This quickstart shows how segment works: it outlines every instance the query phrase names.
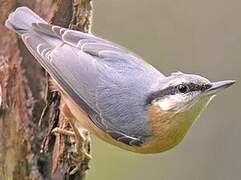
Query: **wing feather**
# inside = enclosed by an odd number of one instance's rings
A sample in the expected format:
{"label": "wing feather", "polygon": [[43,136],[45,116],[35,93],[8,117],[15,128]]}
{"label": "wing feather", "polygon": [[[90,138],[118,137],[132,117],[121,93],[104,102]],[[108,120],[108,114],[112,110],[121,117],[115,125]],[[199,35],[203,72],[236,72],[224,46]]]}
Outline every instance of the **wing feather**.
{"label": "wing feather", "polygon": [[164,77],[161,73],[138,57],[134,54],[110,42],[92,35],[70,30],[63,28],[42,23],[34,23],[33,25],[35,32],[30,33],[23,35],[24,41],[28,48],[35,56],[40,63],[50,74],[70,97],[86,111],[95,125],[107,132],[116,140],[132,146],[139,146],[143,144],[145,140],[150,134],[148,129],[148,125],[146,117],[145,101],[144,97],[152,90],[153,83],[155,78],[159,79]]}

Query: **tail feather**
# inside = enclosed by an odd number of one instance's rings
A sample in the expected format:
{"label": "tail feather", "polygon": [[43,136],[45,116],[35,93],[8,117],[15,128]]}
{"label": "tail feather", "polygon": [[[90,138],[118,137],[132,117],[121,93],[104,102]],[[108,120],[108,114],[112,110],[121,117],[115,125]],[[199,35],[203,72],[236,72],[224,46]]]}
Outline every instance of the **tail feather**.
{"label": "tail feather", "polygon": [[29,8],[25,7],[20,7],[15,10],[15,11],[11,13],[5,23],[5,26],[10,29],[14,31],[19,34],[23,34],[28,32],[32,30],[32,24],[35,23],[48,23],[40,17],[31,10]]}
{"label": "tail feather", "polygon": [[62,42],[60,39],[53,36],[51,36],[47,33],[41,31],[37,31],[36,24],[40,23],[44,25],[48,23],[40,17],[27,7],[20,7],[15,10],[15,11],[11,13],[5,23],[5,26],[11,30],[12,30],[20,35],[23,41],[28,49],[35,57],[42,66],[46,69],[51,72],[50,70],[51,66],[49,64],[48,54],[55,48],[61,44]]}

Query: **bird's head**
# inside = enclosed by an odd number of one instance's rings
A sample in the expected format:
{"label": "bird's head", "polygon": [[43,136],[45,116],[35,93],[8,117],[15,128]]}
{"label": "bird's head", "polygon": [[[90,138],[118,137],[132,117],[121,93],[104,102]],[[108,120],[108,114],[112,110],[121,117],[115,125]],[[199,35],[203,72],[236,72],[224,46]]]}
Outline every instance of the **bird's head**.
{"label": "bird's head", "polygon": [[155,87],[154,87],[152,92],[149,96],[147,100],[147,104],[149,104],[148,115],[150,128],[152,133],[152,139],[148,144],[150,152],[159,152],[167,150],[173,147],[179,143],[183,138],[189,128],[196,118],[197,119],[201,112],[207,105],[214,96],[219,92],[231,86],[235,82],[231,80],[223,81],[211,82],[207,79],[198,75],[186,74],[179,72],[172,74],[168,77],[162,79],[160,83]]}
{"label": "bird's head", "polygon": [[195,110],[195,107],[206,106],[209,101],[219,92],[231,86],[236,81],[230,80],[214,82],[211,82],[207,79],[201,76],[192,74],[186,74],[179,72],[176,73],[172,73],[169,77],[164,78],[166,79],[161,82],[161,87],[159,86],[159,90],[155,91],[149,96],[148,101],[152,104],[158,105],[162,111],[166,111],[175,113],[188,111],[191,109]]}

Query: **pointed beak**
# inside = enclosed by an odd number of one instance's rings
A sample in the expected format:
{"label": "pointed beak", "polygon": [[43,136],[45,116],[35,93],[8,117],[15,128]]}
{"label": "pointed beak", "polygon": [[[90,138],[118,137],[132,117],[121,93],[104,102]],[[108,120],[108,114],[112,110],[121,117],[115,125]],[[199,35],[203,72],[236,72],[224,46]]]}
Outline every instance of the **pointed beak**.
{"label": "pointed beak", "polygon": [[226,81],[222,81],[214,82],[210,84],[211,86],[210,88],[206,89],[203,93],[206,95],[213,95],[233,85],[236,82],[233,80],[224,80]]}

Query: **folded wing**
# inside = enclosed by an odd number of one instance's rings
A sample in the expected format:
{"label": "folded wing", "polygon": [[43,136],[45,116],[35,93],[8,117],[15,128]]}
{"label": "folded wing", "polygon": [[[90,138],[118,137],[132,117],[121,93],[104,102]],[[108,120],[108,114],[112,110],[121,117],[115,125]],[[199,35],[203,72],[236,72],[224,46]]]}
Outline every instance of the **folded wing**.
{"label": "folded wing", "polygon": [[[13,20],[8,20],[8,26],[21,35],[27,47],[40,63],[67,94],[84,110],[88,113],[93,123],[115,139],[123,143],[133,146],[139,146],[143,144],[146,138],[150,135],[146,118],[145,95],[150,91],[153,84],[153,79],[165,77],[150,65],[144,62],[141,58],[121,47],[110,42],[92,35],[70,30],[56,26],[46,24],[42,19],[36,18],[36,23],[28,24],[20,29]],[[20,8],[11,15],[16,22],[14,16],[21,14],[36,16],[31,10],[24,8]]]}

